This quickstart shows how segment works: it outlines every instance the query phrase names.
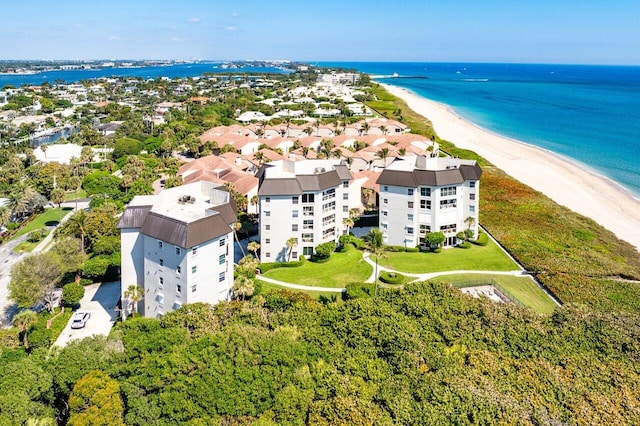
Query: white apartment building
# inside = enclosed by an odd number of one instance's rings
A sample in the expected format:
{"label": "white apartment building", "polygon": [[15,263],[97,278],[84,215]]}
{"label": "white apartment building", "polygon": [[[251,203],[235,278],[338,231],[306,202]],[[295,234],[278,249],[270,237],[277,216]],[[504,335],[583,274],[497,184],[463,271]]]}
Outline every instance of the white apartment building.
{"label": "white apartment building", "polygon": [[140,313],[147,317],[159,317],[187,303],[203,302],[213,304],[228,299],[233,283],[234,242],[231,224],[237,220],[235,205],[229,193],[221,186],[205,181],[201,181],[165,190],[158,195],[134,197],[119,220],[118,227],[121,231],[122,262],[121,267],[121,290],[124,316],[132,312],[123,294],[132,283],[144,289]]}
{"label": "white apartment building", "polygon": [[[347,166],[340,160],[306,160],[300,161],[280,160],[263,165],[257,175],[260,181],[258,190],[260,226],[261,262],[298,260],[300,255],[311,256],[316,246],[329,241],[336,242],[341,235],[347,231],[342,220],[349,216],[350,182],[352,178]],[[289,250],[286,242],[291,238],[296,238],[296,245]]]}
{"label": "white apartment building", "polygon": [[444,246],[453,246],[458,243],[456,234],[469,228],[477,235],[478,230],[479,180],[482,172],[475,160],[463,160],[451,158],[430,158],[418,156],[399,157],[383,171],[377,181],[380,187],[379,195],[380,211],[379,225],[386,244],[410,247],[424,244],[424,235],[429,232],[443,232],[446,238]]}

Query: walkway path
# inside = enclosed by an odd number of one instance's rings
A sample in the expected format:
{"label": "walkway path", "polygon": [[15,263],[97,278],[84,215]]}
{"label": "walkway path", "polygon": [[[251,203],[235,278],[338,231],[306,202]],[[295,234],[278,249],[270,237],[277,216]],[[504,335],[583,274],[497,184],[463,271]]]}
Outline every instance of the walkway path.
{"label": "walkway path", "polygon": [[310,291],[334,292],[339,293],[345,292],[347,290],[344,288],[331,288],[323,287],[309,286],[297,284],[293,284],[275,280],[270,278],[259,275],[256,275],[256,279],[273,284],[284,287],[295,289],[297,290]]}

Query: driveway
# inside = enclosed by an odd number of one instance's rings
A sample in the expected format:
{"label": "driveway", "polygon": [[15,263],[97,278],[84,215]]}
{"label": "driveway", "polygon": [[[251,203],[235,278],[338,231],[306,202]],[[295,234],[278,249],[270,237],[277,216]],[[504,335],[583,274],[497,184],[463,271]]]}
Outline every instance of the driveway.
{"label": "driveway", "polygon": [[91,312],[91,316],[83,329],[71,329],[72,317],[67,325],[56,341],[54,346],[64,347],[73,340],[86,338],[95,335],[108,335],[118,316],[118,314],[115,309],[120,297],[120,281],[90,285],[85,287],[85,295],[81,301],[79,310]]}

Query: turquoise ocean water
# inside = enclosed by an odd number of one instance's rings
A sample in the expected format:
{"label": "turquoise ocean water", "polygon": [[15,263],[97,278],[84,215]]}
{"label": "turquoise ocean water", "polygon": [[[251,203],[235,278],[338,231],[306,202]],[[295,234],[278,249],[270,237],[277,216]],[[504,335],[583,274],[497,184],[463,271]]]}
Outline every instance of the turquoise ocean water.
{"label": "turquoise ocean water", "polygon": [[424,97],[449,105],[462,117],[488,130],[553,151],[580,163],[594,172],[610,178],[632,192],[636,196],[640,196],[640,67],[512,64],[412,63],[322,63],[318,64],[352,68],[376,76],[398,76],[391,78],[376,78],[378,81],[406,88]]}
{"label": "turquoise ocean water", "polygon": [[[376,76],[391,76],[397,73],[397,78],[376,78],[382,82],[406,88],[420,95],[449,105],[460,115],[472,122],[491,131],[550,150],[576,161],[597,173],[608,177],[640,197],[640,67],[512,64],[413,63],[322,62],[316,65],[337,66],[354,69]],[[0,75],[0,88],[5,85],[40,84],[45,81],[63,80],[69,82],[106,76],[131,76],[147,78],[196,76],[206,72],[231,71],[215,68],[216,63],[200,63],[161,67],[125,68],[96,71],[61,71],[22,76]],[[247,68],[231,72],[283,72],[275,68]]]}

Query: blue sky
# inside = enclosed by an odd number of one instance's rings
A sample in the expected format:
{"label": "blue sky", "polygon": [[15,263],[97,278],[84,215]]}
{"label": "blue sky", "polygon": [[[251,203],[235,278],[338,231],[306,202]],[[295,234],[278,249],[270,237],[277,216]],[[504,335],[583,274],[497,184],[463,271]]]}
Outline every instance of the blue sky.
{"label": "blue sky", "polygon": [[640,0],[579,1],[521,0],[449,1],[413,0],[393,1],[351,1],[207,0],[112,0],[108,2],[70,0],[48,1],[40,0],[20,1],[0,0],[0,59],[121,59],[281,59],[323,61],[441,61],[618,64],[640,65]]}

